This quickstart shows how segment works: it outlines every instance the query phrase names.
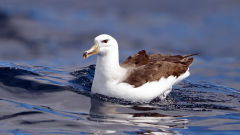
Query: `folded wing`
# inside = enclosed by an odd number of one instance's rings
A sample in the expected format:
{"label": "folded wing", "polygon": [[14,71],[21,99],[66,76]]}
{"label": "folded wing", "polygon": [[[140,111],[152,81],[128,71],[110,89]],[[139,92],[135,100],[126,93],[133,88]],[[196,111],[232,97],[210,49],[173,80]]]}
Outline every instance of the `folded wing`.
{"label": "folded wing", "polygon": [[198,54],[186,55],[187,56],[175,55],[176,56],[168,55],[154,54],[148,55],[145,50],[141,50],[143,51],[140,51],[136,54],[127,58],[124,62],[120,64],[123,67],[128,69],[128,75],[126,79],[122,82],[130,83],[128,84],[133,85],[136,87],[138,87],[148,82],[157,81],[164,77],[166,78],[170,76],[175,76],[177,77],[186,72],[193,61],[193,58],[189,56],[197,55]]}

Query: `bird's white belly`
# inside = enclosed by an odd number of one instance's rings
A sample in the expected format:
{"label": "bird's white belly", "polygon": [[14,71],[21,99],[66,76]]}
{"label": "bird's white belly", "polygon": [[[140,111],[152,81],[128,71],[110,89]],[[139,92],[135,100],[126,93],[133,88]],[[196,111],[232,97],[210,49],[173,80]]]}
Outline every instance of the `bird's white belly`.
{"label": "bird's white belly", "polygon": [[116,81],[106,81],[99,79],[94,80],[92,87],[92,93],[96,93],[112,97],[119,98],[135,102],[148,102],[152,100],[157,97],[165,97],[167,96],[163,94],[169,93],[173,85],[184,79],[190,75],[189,71],[186,71],[185,73],[181,75],[177,78],[173,76],[171,76],[167,78],[161,78],[159,81],[149,82],[139,87],[133,88],[135,87],[131,85],[126,83],[119,83]]}

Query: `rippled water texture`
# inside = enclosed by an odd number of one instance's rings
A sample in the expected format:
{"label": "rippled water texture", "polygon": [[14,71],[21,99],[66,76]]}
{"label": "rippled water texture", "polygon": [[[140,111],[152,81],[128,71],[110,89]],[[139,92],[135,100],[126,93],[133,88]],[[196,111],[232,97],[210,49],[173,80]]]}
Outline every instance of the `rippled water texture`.
{"label": "rippled water texture", "polygon": [[1,94],[0,103],[0,113],[1,134],[25,135],[34,134],[52,134],[91,134],[95,133],[104,134],[127,134],[160,133],[172,134],[203,133],[207,132],[216,134],[223,133],[238,133],[240,124],[240,92],[231,88],[216,85],[209,83],[194,83],[187,80],[176,86],[166,100],[162,101],[157,99],[149,103],[133,103],[119,99],[109,98],[99,95],[94,95],[90,94],[90,89],[95,67],[94,65],[87,67],[78,69],[74,71],[69,71],[61,69],[52,69],[44,67],[24,66],[8,63],[1,62],[0,73],[0,96]]}
{"label": "rippled water texture", "polygon": [[[95,1],[73,0],[0,0],[0,135],[68,135],[91,134],[205,134],[214,135],[225,134],[240,134],[240,52],[240,5],[240,1],[234,0],[203,0],[199,1],[185,0],[130,0],[107,0]],[[91,57],[83,62],[82,53],[91,46],[94,37],[102,33],[112,34],[119,41],[120,62],[143,48],[151,53],[180,54],[201,53],[195,58],[190,70],[191,76],[179,84],[175,86],[166,100],[156,99],[150,103],[134,103],[101,95],[91,95],[90,90],[94,74],[96,56]]]}

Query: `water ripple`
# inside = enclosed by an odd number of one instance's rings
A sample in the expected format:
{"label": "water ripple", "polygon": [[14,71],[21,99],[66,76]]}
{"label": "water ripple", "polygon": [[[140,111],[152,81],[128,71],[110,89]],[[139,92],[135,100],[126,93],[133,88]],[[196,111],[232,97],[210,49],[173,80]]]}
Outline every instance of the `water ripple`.
{"label": "water ripple", "polygon": [[[240,130],[236,126],[240,124],[239,114],[240,110],[240,95],[238,90],[205,82],[193,82],[186,80],[175,86],[169,96],[164,100],[156,99],[149,103],[134,103],[120,99],[112,98],[97,94],[91,95],[90,91],[94,75],[95,65],[75,69],[74,71],[25,65],[19,65],[11,63],[0,62],[0,92],[1,96],[0,101],[1,108],[0,109],[0,133],[6,133],[16,135],[47,134],[90,134],[94,133],[107,134],[152,134],[156,133],[175,134],[179,134],[186,133],[186,130],[192,133],[198,131],[193,127],[197,126],[205,130],[209,128],[217,129],[223,126],[228,129],[234,128],[233,132]],[[212,121],[219,121],[217,125]]]}

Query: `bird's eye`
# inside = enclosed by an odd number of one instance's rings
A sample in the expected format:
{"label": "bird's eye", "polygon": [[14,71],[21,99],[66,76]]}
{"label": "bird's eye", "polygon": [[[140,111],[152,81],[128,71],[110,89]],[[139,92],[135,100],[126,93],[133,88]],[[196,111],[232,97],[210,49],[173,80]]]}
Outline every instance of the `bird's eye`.
{"label": "bird's eye", "polygon": [[103,43],[107,43],[108,41],[108,39],[100,41]]}

